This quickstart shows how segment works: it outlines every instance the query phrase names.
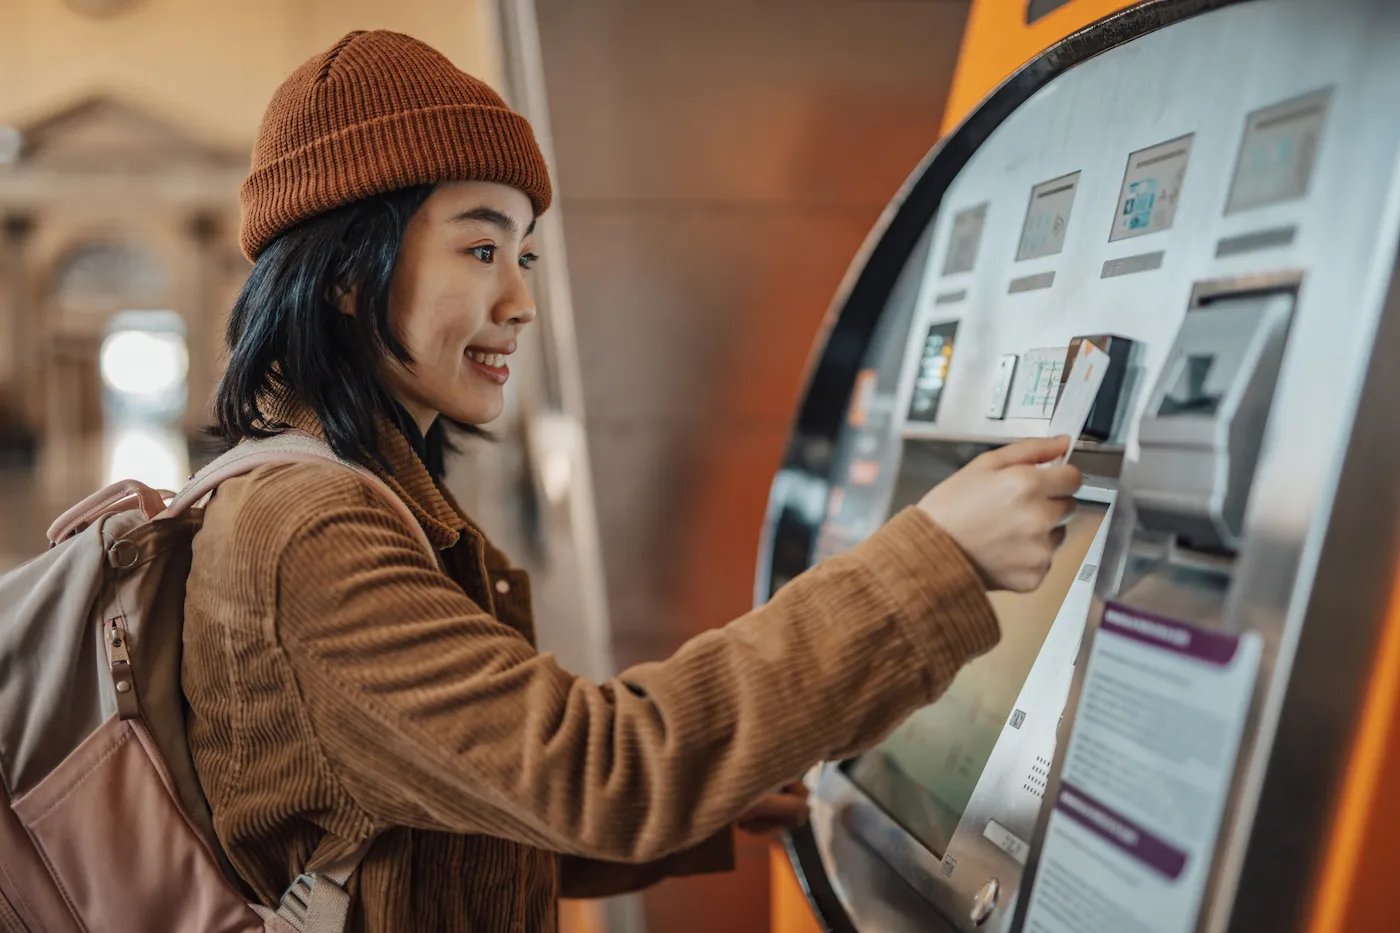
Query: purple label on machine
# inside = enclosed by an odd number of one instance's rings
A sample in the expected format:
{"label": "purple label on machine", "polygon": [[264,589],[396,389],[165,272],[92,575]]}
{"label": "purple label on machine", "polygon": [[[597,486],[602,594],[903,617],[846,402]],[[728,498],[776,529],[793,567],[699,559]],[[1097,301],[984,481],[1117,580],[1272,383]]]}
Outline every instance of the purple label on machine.
{"label": "purple label on machine", "polygon": [[1173,882],[1180,877],[1186,865],[1187,854],[1131,820],[1065,782],[1061,787],[1055,809],[1083,826],[1136,860],[1148,866]]}
{"label": "purple label on machine", "polygon": [[1203,629],[1186,623],[1116,603],[1107,603],[1100,629],[1206,663],[1224,667],[1233,662],[1239,647],[1240,637]]}

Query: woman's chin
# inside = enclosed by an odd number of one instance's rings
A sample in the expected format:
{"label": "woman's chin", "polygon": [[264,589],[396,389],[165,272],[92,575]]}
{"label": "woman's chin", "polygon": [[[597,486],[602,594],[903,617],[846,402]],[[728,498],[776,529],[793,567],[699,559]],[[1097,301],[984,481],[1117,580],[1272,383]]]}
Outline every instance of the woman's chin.
{"label": "woman's chin", "polygon": [[458,404],[445,407],[441,410],[441,414],[447,418],[458,423],[479,426],[485,425],[501,416],[504,406],[503,398],[499,398],[492,400],[474,400],[469,404]]}

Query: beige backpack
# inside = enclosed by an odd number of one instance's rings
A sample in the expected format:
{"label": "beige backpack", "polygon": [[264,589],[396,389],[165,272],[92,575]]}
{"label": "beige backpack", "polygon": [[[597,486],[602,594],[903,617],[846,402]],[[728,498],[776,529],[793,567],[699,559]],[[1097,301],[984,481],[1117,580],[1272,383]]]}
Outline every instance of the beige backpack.
{"label": "beige backpack", "polygon": [[431,554],[433,549],[405,503],[368,470],[336,458],[327,443],[292,431],[269,439],[244,442],[212,463],[167,505],[160,494],[136,482],[120,483],[93,495],[61,516],[49,530],[51,550],[0,578],[0,930],[4,933],[255,933],[341,933],[350,903],[344,886],[370,844],[327,837],[274,910],[245,901],[219,848],[187,744],[180,669],[184,598],[193,537],[202,523],[202,501],[224,481],[269,463],[333,461],[359,474],[399,512]]}

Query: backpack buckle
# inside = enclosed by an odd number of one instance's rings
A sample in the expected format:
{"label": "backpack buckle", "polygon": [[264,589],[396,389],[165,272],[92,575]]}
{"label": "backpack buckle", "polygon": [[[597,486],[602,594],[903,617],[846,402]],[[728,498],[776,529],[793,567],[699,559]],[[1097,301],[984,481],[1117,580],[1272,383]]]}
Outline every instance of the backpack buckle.
{"label": "backpack buckle", "polygon": [[303,929],[307,920],[311,893],[315,880],[312,876],[303,873],[296,878],[281,896],[279,913],[294,924],[298,930]]}

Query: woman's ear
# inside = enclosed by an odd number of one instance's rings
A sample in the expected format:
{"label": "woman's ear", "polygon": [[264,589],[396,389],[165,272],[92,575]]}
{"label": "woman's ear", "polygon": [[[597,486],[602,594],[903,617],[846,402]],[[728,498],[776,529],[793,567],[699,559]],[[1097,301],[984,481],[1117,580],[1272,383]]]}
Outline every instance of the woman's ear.
{"label": "woman's ear", "polygon": [[347,288],[339,284],[335,284],[331,286],[330,302],[343,314],[354,317],[356,308],[356,287]]}

